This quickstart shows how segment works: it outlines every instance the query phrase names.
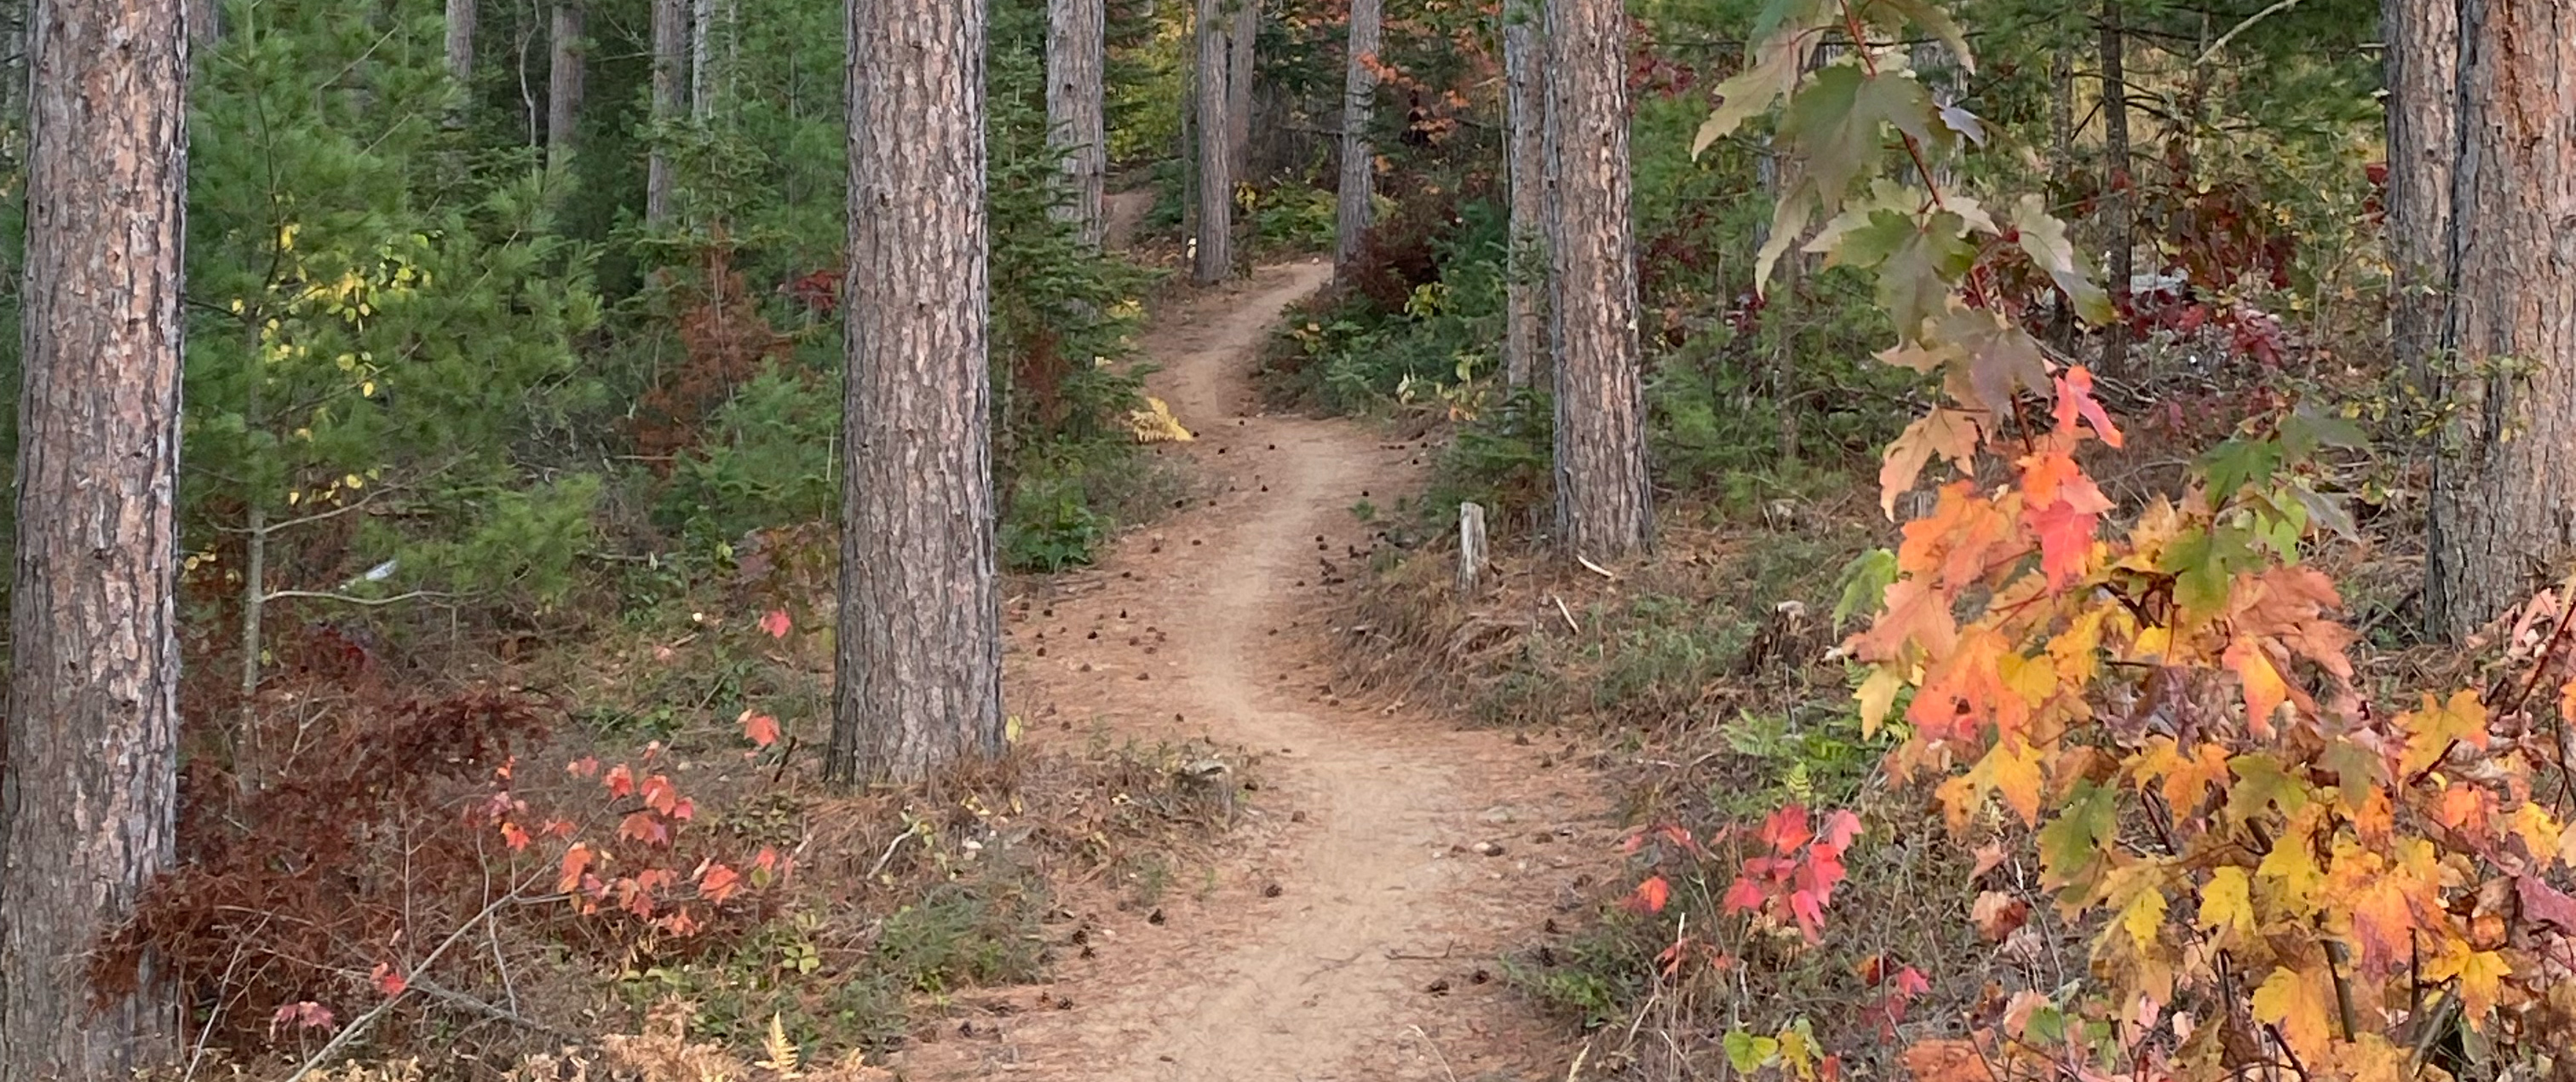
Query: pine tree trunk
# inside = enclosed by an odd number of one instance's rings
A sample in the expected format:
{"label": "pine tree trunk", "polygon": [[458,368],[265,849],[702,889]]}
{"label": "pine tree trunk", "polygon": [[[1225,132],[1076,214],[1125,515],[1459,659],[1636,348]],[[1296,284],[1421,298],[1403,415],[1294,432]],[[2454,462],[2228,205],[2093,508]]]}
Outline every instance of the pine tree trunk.
{"label": "pine tree trunk", "polygon": [[1504,62],[1509,240],[1506,282],[1506,384],[1513,389],[1530,388],[1545,346],[1544,299],[1547,276],[1543,219],[1545,198],[1544,89],[1541,79],[1544,45],[1538,24],[1541,14],[1528,5],[1508,4],[1501,13]]}
{"label": "pine tree trunk", "polygon": [[478,25],[478,0],[445,0],[445,48],[446,68],[451,78],[459,84],[470,84],[474,71],[476,36]]}
{"label": "pine tree trunk", "polygon": [[[2432,632],[2457,641],[2566,573],[2576,554],[2576,260],[2568,256],[2576,241],[2576,7],[2559,0],[2466,0],[2460,3],[2454,50],[2458,147],[2446,234],[2454,262],[2438,349],[2458,365],[2445,397],[2459,409],[2444,436],[2431,487],[2426,611]],[[2400,52],[2411,59],[2428,55],[2411,44]]]}
{"label": "pine tree trunk", "polygon": [[32,50],[15,565],[6,738],[0,742],[0,1079],[43,1082],[125,1078],[174,1052],[174,993],[147,958],[138,993],[105,994],[92,987],[88,963],[101,934],[123,920],[148,882],[173,862],[179,663],[174,601],[179,557],[174,502],[179,441],[188,38],[186,0],[34,4],[26,40]]}
{"label": "pine tree trunk", "polygon": [[1374,155],[1368,137],[1378,79],[1370,65],[1376,61],[1382,38],[1382,0],[1351,0],[1349,18],[1344,97],[1339,151],[1340,173],[1338,180],[1336,266],[1346,266],[1358,253],[1372,217]]}
{"label": "pine tree trunk", "polygon": [[692,0],[690,46],[690,97],[693,118],[703,125],[713,119],[716,93],[713,46],[716,23],[715,0]]}
{"label": "pine tree trunk", "polygon": [[845,781],[916,780],[964,756],[998,753],[1003,744],[994,492],[990,452],[988,225],[985,210],[985,8],[951,0],[849,0],[849,248],[846,286],[845,475],[835,711],[826,774]]}
{"label": "pine tree trunk", "polygon": [[1258,0],[1234,0],[1227,34],[1228,62],[1227,68],[1228,138],[1231,171],[1238,181],[1248,181],[1254,176],[1250,153],[1256,62],[1255,54],[1260,14]]}
{"label": "pine tree trunk", "polygon": [[1051,136],[1062,155],[1062,170],[1066,177],[1067,199],[1058,209],[1059,216],[1074,223],[1084,246],[1097,249],[1102,240],[1105,171],[1105,62],[1106,0],[1050,0],[1047,48],[1048,83],[1047,107]]}
{"label": "pine tree trunk", "polygon": [[2387,0],[2383,5],[2388,166],[2384,197],[2386,240],[2393,274],[2390,309],[2392,349],[2399,368],[2414,388],[2428,391],[2436,385],[2430,364],[2442,333],[2443,310],[2452,272],[2450,221],[2454,160],[2460,152],[2457,123],[2459,41],[2456,4],[2448,0]]}
{"label": "pine tree trunk", "polygon": [[[2129,308],[2134,272],[2134,216],[2130,174],[2131,150],[2124,65],[2125,31],[2119,0],[2104,0],[2100,13],[2099,57],[2105,138],[2102,214],[2109,245],[2109,291],[2115,306],[2124,318]],[[2100,369],[2107,375],[2119,378],[2129,377],[2127,327],[2123,319],[2116,319],[2104,329]]]}
{"label": "pine tree trunk", "polygon": [[565,168],[574,150],[584,81],[584,51],[582,43],[584,11],[580,0],[559,0],[553,7],[551,25],[546,146],[549,169]]}
{"label": "pine tree trunk", "polygon": [[1547,4],[1548,193],[1553,197],[1551,331],[1555,366],[1555,459],[1557,544],[1570,555],[1595,558],[1623,557],[1651,544],[1651,498],[1646,460],[1630,167],[1625,10],[1619,0],[1562,0]]}
{"label": "pine tree trunk", "polygon": [[669,221],[674,182],[673,167],[664,145],[666,128],[677,121],[682,111],[683,68],[686,62],[687,31],[683,0],[652,0],[653,69],[651,78],[652,94],[652,118],[657,128],[648,164],[645,220],[649,226],[661,226]]}
{"label": "pine tree trunk", "polygon": [[1194,32],[1196,41],[1197,207],[1194,262],[1194,280],[1203,285],[1221,282],[1231,275],[1233,266],[1231,208],[1233,185],[1229,140],[1227,18],[1225,0],[1198,0]]}

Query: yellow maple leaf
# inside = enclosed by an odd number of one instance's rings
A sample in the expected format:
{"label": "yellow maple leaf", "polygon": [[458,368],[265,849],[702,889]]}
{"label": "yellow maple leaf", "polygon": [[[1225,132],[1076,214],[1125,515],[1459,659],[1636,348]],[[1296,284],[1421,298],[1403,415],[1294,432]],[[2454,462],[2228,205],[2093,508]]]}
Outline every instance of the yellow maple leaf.
{"label": "yellow maple leaf", "polygon": [[2169,905],[2161,889],[2150,886],[2132,898],[2120,913],[2119,923],[2141,951],[2150,949],[2155,943]]}
{"label": "yellow maple leaf", "polygon": [[2408,779],[2438,762],[2456,742],[2483,750],[2487,745],[2487,713],[2475,690],[2461,690],[2446,703],[2438,702],[2430,692],[2424,695],[2422,708],[2400,715],[2397,720],[2400,730],[2407,734],[2405,749],[2400,761],[2399,774]]}
{"label": "yellow maple leaf", "polygon": [[2298,915],[2313,913],[2313,898],[2324,881],[2324,875],[2304,833],[2292,829],[2283,833],[2255,869],[2257,878],[2272,881],[2280,907]]}
{"label": "yellow maple leaf", "polygon": [[2037,825],[2039,815],[2043,783],[2042,761],[2038,751],[2017,738],[2002,740],[1974,767],[1974,772],[2001,794],[2006,803],[2020,815],[2026,824]]}
{"label": "yellow maple leaf", "polygon": [[1873,668],[1854,695],[1859,705],[1859,717],[1865,737],[1874,736],[1891,709],[1895,698],[1906,682],[1902,666],[1896,663],[1886,663]]}
{"label": "yellow maple leaf", "polygon": [[2559,859],[2559,853],[2564,833],[2563,827],[2546,808],[2535,802],[2525,801],[2510,817],[2508,825],[2512,833],[2522,839],[2532,857],[2544,866]]}
{"label": "yellow maple leaf", "polygon": [[2256,1020],[2277,1026],[2291,1049],[2304,1059],[2317,1059],[2329,1054],[2333,1042],[2332,997],[2326,982],[2320,975],[2276,966],[2252,996],[2252,1009]]}
{"label": "yellow maple leaf", "polygon": [[2250,881],[2245,870],[2235,866],[2224,866],[2213,871],[2202,891],[2197,924],[2215,934],[2223,934],[2231,930],[2241,936],[2250,936],[2257,928],[2252,907]]}
{"label": "yellow maple leaf", "polygon": [[2424,962],[2423,976],[2431,981],[2457,980],[2456,992],[2466,1021],[2475,1029],[2491,1015],[2501,995],[2503,979],[2512,974],[2511,966],[2500,952],[2475,950],[2465,941],[2454,935],[2440,936],[2439,952]]}

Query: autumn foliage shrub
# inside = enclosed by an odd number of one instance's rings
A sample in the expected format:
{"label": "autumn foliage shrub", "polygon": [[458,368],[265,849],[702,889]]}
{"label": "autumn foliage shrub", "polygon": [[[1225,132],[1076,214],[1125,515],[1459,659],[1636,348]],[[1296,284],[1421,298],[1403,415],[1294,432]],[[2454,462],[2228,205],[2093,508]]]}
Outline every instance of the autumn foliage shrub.
{"label": "autumn foliage shrub", "polygon": [[[1956,898],[1958,916],[2003,939],[2048,907],[2081,935],[2082,980],[1990,989],[1963,1015],[1906,1033],[1905,1066],[1923,1080],[2190,1078],[2400,1079],[2425,1071],[2515,1077],[2559,1071],[2576,1014],[2576,836],[2565,727],[2576,718],[2576,666],[2568,658],[2576,581],[2536,597],[2480,644],[2487,660],[2465,686],[2394,690],[2362,680],[2334,581],[2304,560],[2315,542],[2345,526],[2337,503],[2314,482],[2316,460],[2359,435],[2335,416],[2292,406],[2253,419],[2199,460],[2183,488],[2122,509],[2092,479],[2126,442],[2085,370],[2052,356],[2032,334],[2051,293],[2097,327],[2118,317],[2056,219],[2032,196],[2013,202],[1930,186],[1928,163],[1984,136],[1974,118],[1935,102],[1894,42],[1910,29],[1945,42],[1962,66],[1974,66],[1962,32],[1939,8],[1916,0],[1778,0],[1699,141],[1720,140],[1785,97],[1772,137],[1790,160],[1766,264],[1795,245],[1872,274],[1897,339],[1881,359],[1937,377],[1941,399],[1888,448],[1881,476],[1887,508],[1937,464],[1959,471],[1893,550],[1864,563],[1860,590],[1875,616],[1839,652],[1860,666],[1859,722],[1894,739],[1884,765],[1896,782],[1927,785],[1953,837],[2037,866],[2037,889]],[[1844,832],[1814,830],[1803,809],[1772,817],[1723,902],[1749,919],[1829,936]],[[1837,1062],[1800,1027],[1728,1038],[1737,1071],[1830,1076]],[[1808,75],[1805,60],[1827,36],[1862,44]],[[1651,877],[1631,899],[1647,913],[1667,905],[1666,881]]]}
{"label": "autumn foliage shrub", "polygon": [[[549,953],[595,960],[692,953],[710,942],[709,927],[728,915],[757,916],[751,896],[788,870],[774,852],[736,859],[693,823],[695,808],[666,771],[658,745],[629,762],[533,766],[559,718],[551,702],[515,689],[482,687],[405,699],[380,690],[343,697],[304,721],[299,746],[255,786],[200,756],[184,771],[179,866],[159,879],[95,964],[101,988],[131,987],[144,966],[177,983],[192,1006],[191,1033],[246,1060],[344,1033],[360,1018],[377,1019],[380,1038],[443,1017],[470,1023],[517,1016],[496,1006],[519,998],[515,983],[544,984]],[[747,716],[747,735],[775,739],[774,722]]]}

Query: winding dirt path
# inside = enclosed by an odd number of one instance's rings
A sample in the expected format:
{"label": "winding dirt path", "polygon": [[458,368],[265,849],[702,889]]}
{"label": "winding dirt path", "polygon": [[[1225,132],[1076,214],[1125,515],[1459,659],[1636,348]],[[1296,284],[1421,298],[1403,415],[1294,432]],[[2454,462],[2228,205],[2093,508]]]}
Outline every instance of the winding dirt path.
{"label": "winding dirt path", "polygon": [[1009,613],[1011,709],[1032,719],[1033,739],[1208,737],[1261,755],[1237,853],[1210,873],[1189,872],[1145,913],[1099,905],[1079,916],[1086,958],[1068,960],[1052,983],[985,1005],[990,1015],[907,1055],[906,1076],[1120,1082],[1561,1079],[1559,1038],[1503,980],[1498,955],[1541,938],[1610,868],[1611,841],[1596,782],[1537,746],[1334,687],[1323,645],[1341,577],[1363,569],[1373,532],[1350,509],[1363,499],[1385,508],[1420,484],[1423,452],[1348,421],[1262,415],[1246,376],[1261,337],[1285,308],[1325,284],[1329,267],[1305,263],[1264,268],[1246,282],[1190,296],[1158,319],[1145,353],[1162,366],[1149,385],[1200,438],[1183,447],[1218,492],[1151,530],[1122,539],[1097,568],[1039,583]]}

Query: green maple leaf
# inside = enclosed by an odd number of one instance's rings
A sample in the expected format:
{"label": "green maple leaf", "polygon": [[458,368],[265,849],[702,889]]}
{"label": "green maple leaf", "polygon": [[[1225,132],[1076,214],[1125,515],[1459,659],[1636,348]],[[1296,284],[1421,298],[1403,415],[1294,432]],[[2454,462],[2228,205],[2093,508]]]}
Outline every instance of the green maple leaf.
{"label": "green maple leaf", "polygon": [[[1937,336],[1958,346],[1967,356],[1969,384],[1987,409],[2008,413],[2018,389],[2025,388],[2046,396],[2051,390],[2045,355],[2039,343],[2020,327],[1991,310],[1960,308],[1948,312],[1938,320]],[[1965,258],[1974,259],[1972,249]]]}
{"label": "green maple leaf", "polygon": [[1721,102],[1697,130],[1691,150],[1693,158],[1792,91],[1815,42],[1808,35],[1832,19],[1831,0],[1772,0],[1756,22],[1749,49],[1754,59],[1744,70],[1720,83],[1715,90]]}
{"label": "green maple leaf", "polygon": [[1884,147],[1883,125],[1890,125],[1922,144],[1932,143],[1937,110],[1927,89],[1907,71],[1868,73],[1851,64],[1836,64],[1819,71],[1813,82],[1791,99],[1778,130],[1783,140],[1793,145],[1803,162],[1805,177],[1827,209],[1838,209],[1843,196],[1854,180],[1880,165]]}
{"label": "green maple leaf", "polygon": [[1940,39],[1969,74],[1976,72],[1975,60],[1960,26],[1950,15],[1931,0],[1872,0],[1862,13],[1863,21],[1899,30],[1908,22]]}
{"label": "green maple leaf", "polygon": [[2077,781],[2060,813],[2039,830],[2038,841],[2044,883],[2053,886],[2070,886],[2088,881],[2104,862],[2104,855],[2117,837],[2116,789],[2102,787],[2087,779]]}
{"label": "green maple leaf", "polygon": [[2267,754],[2250,753],[2232,757],[2229,764],[2239,780],[2229,788],[2226,810],[2226,818],[2241,824],[2261,814],[2268,808],[2278,808],[2284,816],[2294,815],[2309,804],[2311,797],[2306,784],[2286,773],[2279,761]]}
{"label": "green maple leaf", "polygon": [[2066,293],[2080,318],[2098,327],[2116,321],[2116,313],[2105,290],[2093,280],[2091,269],[2066,233],[2066,223],[2047,212],[2040,196],[2024,194],[2016,205],[2012,221],[2021,249]]}
{"label": "green maple leaf", "polygon": [[1731,1030],[1723,1038],[1723,1047],[1730,1065],[1739,1074],[1752,1074],[1767,1065],[1780,1051],[1777,1038],[1753,1035],[1743,1030]]}

